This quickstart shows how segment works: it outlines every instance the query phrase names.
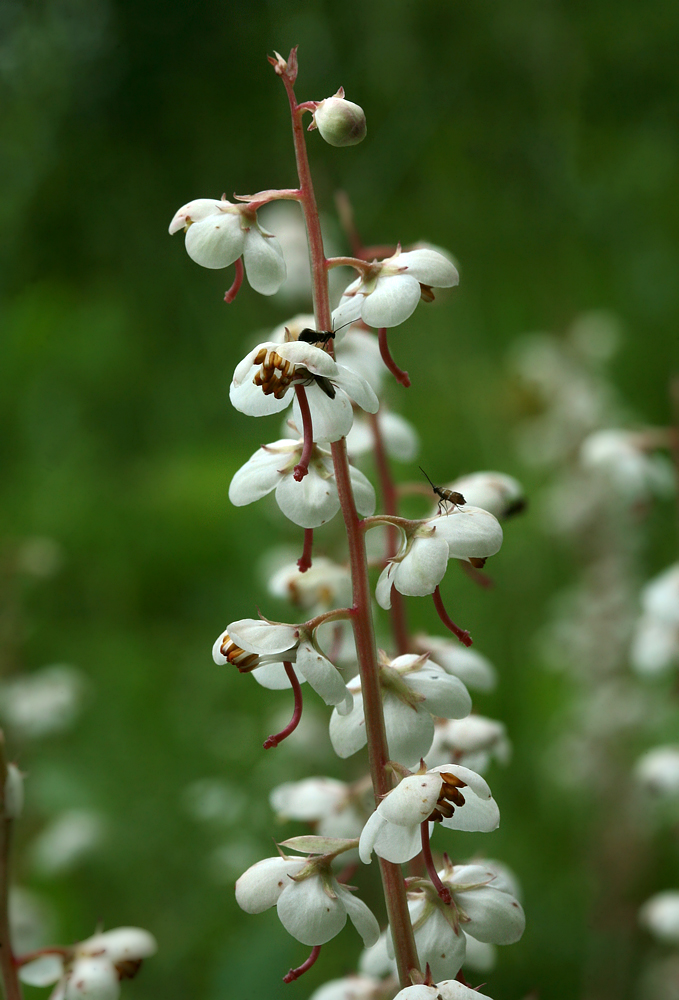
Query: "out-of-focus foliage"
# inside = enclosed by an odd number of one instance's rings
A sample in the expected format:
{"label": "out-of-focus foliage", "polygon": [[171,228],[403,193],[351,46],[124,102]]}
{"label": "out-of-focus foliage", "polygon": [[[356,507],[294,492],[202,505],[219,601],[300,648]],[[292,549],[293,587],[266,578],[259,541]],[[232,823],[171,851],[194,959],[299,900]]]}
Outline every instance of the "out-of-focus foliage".
{"label": "out-of-focus foliage", "polygon": [[[160,952],[124,990],[129,998],[268,998],[289,990],[299,997],[354,965],[359,939],[348,929],[302,983],[283,988],[281,974],[306,957],[269,914],[244,919],[233,899],[232,882],[249,863],[271,854],[272,819],[267,793],[282,780],[307,776],[312,746],[315,773],[346,774],[330,751],[322,706],[310,707],[298,740],[265,754],[260,744],[290,707],[286,697],[212,665],[210,644],[229,621],[263,612],[284,618],[290,611],[268,598],[256,567],[268,546],[301,539],[268,502],[235,511],[226,500],[231,475],[274,428],[231,411],[225,388],[251,334],[278,324],[307,302],[259,298],[246,287],[229,308],[221,300],[232,274],[196,268],[166,228],[177,207],[189,200],[295,183],[285,95],[264,56],[300,44],[299,99],[322,99],[343,87],[367,111],[368,137],[360,147],[336,150],[309,136],[319,200],[330,218],[336,189],[349,193],[365,243],[426,240],[449,248],[460,261],[461,285],[391,334],[392,351],[414,380],[407,393],[394,384],[391,401],[416,422],[423,441],[422,462],[438,483],[475,469],[496,468],[520,477],[534,497],[547,473],[520,463],[513,432],[529,406],[505,360],[516,337],[535,328],[563,333],[582,311],[604,308],[619,316],[625,333],[611,372],[627,407],[643,422],[669,423],[668,370],[679,325],[678,80],[679,9],[671,0],[489,3],[484,0],[376,0],[368,4],[212,3],[136,0],[5,0],[0,10],[3,241],[0,246],[2,321],[0,349],[2,672],[5,683],[59,663],[56,724],[36,732],[3,716],[11,751],[27,774],[27,814],[18,827],[16,882],[36,893],[53,937],[63,943],[90,936],[97,925],[139,924],[157,935]],[[455,841],[460,860],[480,848],[511,864],[523,882],[528,926],[522,942],[504,952],[484,991],[497,998],[631,997],[650,944],[635,932],[635,910],[652,892],[678,886],[677,836],[660,833],[654,853],[635,842],[620,891],[606,893],[616,865],[604,863],[600,826],[585,785],[551,780],[569,761],[548,753],[578,681],[547,669],[536,637],[552,614],[552,600],[584,556],[546,537],[536,510],[507,528],[505,548],[488,566],[497,586],[482,592],[452,567],[444,586],[458,618],[500,670],[498,692],[475,697],[476,710],[503,719],[516,750],[510,767],[489,773],[503,825],[493,836]],[[672,506],[653,507],[636,572],[649,577],[677,558]],[[435,625],[430,602],[412,600],[412,616],[422,627]],[[650,742],[623,752],[623,771]],[[656,742],[672,742],[671,716]]]}

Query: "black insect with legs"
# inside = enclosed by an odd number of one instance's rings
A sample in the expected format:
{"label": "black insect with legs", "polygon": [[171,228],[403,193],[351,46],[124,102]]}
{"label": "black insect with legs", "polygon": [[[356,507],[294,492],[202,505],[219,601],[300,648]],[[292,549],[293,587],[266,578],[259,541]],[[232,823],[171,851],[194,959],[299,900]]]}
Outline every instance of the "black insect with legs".
{"label": "black insect with legs", "polygon": [[[313,346],[327,345],[329,341],[334,340],[336,333],[355,322],[355,320],[351,320],[336,331],[319,331],[309,328],[304,328],[299,334],[297,340],[309,344]],[[314,381],[330,399],[334,399],[336,394],[335,388],[329,380],[325,377],[309,373],[309,384]]]}
{"label": "black insect with legs", "polygon": [[434,494],[439,498],[438,503],[438,512],[440,516],[445,509],[446,514],[450,513],[450,508],[445,507],[445,505],[458,506],[463,506],[466,502],[464,496],[459,492],[444,488],[435,485],[423,469],[419,467],[432,487]]}

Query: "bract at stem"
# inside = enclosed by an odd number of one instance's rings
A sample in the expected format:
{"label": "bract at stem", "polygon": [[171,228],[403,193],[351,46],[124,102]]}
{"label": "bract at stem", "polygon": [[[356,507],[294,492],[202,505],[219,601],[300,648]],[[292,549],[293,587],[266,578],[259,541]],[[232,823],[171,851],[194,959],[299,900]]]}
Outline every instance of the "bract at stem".
{"label": "bract at stem", "polygon": [[270,735],[262,746],[266,749],[273,748],[277,746],[293,732],[297,727],[301,719],[303,707],[303,698],[300,684],[291,663],[286,661],[283,665],[293,690],[294,696],[294,710],[290,721],[286,727],[277,734]]}

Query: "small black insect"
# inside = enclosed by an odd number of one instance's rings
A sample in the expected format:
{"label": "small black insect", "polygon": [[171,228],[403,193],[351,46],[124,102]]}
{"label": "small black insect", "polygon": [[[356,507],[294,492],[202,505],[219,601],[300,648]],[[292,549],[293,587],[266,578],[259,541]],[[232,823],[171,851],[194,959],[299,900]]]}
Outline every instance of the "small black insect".
{"label": "small black insect", "polygon": [[[439,498],[438,505],[438,511],[440,516],[443,512],[444,504],[449,504],[453,506],[463,506],[466,502],[464,496],[459,492],[433,485],[432,481],[423,469],[419,467],[432,487],[433,492]],[[451,512],[447,508],[446,513]]]}
{"label": "small black insect", "polygon": [[352,325],[357,320],[350,320],[335,331],[317,331],[310,328],[303,329],[298,336],[298,340],[307,343],[314,345],[318,344],[327,345],[330,340],[334,340],[336,333],[348,326]]}

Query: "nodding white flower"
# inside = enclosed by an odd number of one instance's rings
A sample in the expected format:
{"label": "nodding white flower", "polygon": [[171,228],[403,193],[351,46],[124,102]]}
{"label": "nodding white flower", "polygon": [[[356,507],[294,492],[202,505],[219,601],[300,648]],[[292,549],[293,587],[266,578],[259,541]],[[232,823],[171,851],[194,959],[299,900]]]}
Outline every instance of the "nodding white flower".
{"label": "nodding white flower", "polygon": [[[366,381],[350,369],[336,363],[326,351],[306,342],[293,341],[281,344],[266,342],[255,347],[236,367],[230,389],[230,399],[235,408],[248,415],[259,416],[280,412],[292,402],[296,394],[287,392],[294,385],[305,386],[312,419],[314,441],[336,441],[348,434],[353,421],[351,399],[367,412],[376,412],[379,406],[377,397]],[[296,427],[301,428],[303,423],[296,397],[292,408]]]}
{"label": "nodding white flower", "polygon": [[379,938],[379,923],[364,902],[353,896],[350,890],[335,879],[326,860],[282,856],[269,858],[259,862],[247,870],[236,882],[236,899],[240,907],[250,914],[260,913],[275,905],[282,924],[291,935],[304,944],[312,946],[321,945],[332,939],[343,929],[348,915],[367,947]]}
{"label": "nodding white flower", "polygon": [[637,761],[634,768],[635,777],[640,784],[649,791],[662,797],[679,797],[679,745],[668,745],[654,748],[643,754]]}
{"label": "nodding white flower", "polygon": [[185,246],[190,257],[197,263],[207,268],[216,269],[227,267],[242,256],[248,280],[253,289],[265,295],[273,295],[279,288],[286,278],[286,267],[281,248],[275,237],[258,226],[257,213],[246,204],[233,204],[225,199],[221,200],[202,198],[190,202],[180,208],[171,221],[169,231],[171,235],[182,229],[186,232]]}
{"label": "nodding white flower", "polygon": [[388,926],[381,934],[377,942],[362,952],[358,964],[358,970],[367,975],[375,977],[383,977],[397,974],[397,964],[393,954],[390,954],[390,932]]}
{"label": "nodding white flower", "polygon": [[456,640],[419,634],[415,638],[415,645],[420,651],[430,653],[431,661],[442,667],[446,672],[459,677],[468,688],[485,692],[494,690],[497,682],[496,670],[487,658],[475,650],[464,647]]}
{"label": "nodding white flower", "polygon": [[507,738],[505,725],[499,721],[473,714],[463,719],[452,719],[443,721],[436,725],[432,746],[426,757],[426,763],[430,766],[452,759],[478,773],[484,773],[493,757],[501,764],[507,764],[511,755],[511,744]]}
{"label": "nodding white flower", "polygon": [[652,580],[643,588],[641,596],[642,613],[636,624],[630,655],[632,666],[638,674],[654,674],[662,672],[679,660],[679,563],[675,563]]}
{"label": "nodding white flower", "polygon": [[597,430],[583,441],[580,450],[580,460],[582,467],[602,476],[617,493],[630,500],[648,500],[653,495],[670,496],[674,488],[674,477],[671,463],[665,456],[648,452],[647,436],[642,433],[616,429]]}
{"label": "nodding white flower", "polygon": [[314,991],[309,1000],[385,1000],[385,985],[382,981],[371,976],[358,973],[327,982]]}
{"label": "nodding white flower", "polygon": [[[234,475],[229,488],[229,499],[236,506],[242,506],[260,499],[275,490],[276,501],[283,514],[294,523],[305,528],[314,528],[326,523],[338,512],[340,505],[331,453],[315,445],[308,464],[308,473],[300,482],[294,479],[294,470],[301,458],[304,442],[299,440],[283,439],[261,447]],[[357,510],[364,515],[373,514],[375,507],[375,493],[371,483],[358,469],[350,465],[350,474]]]}
{"label": "nodding white flower", "polygon": [[[412,462],[419,451],[419,438],[413,425],[400,415],[381,408],[376,418],[386,451],[389,457],[402,462]],[[369,452],[373,452],[375,448],[375,431],[366,419],[355,420],[347,439],[347,451],[351,458]]]}
{"label": "nodding white flower", "polygon": [[328,705],[342,706],[343,711],[350,711],[353,699],[336,667],[321,652],[314,643],[314,638],[302,626],[268,622],[254,619],[243,619],[230,624],[214,643],[212,651],[214,662],[219,665],[229,663],[234,665],[242,672],[250,672],[263,687],[276,690],[291,687],[282,665],[285,661],[294,664],[296,674],[301,676],[300,680],[306,680]]}
{"label": "nodding white flower", "polygon": [[503,473],[492,471],[483,471],[465,475],[446,485],[451,490],[461,493],[465,498],[466,503],[488,511],[501,521],[523,511],[527,503],[522,485],[516,478]]}
{"label": "nodding white flower", "polygon": [[453,264],[440,253],[431,249],[418,249],[402,253],[400,247],[394,255],[381,261],[376,261],[358,278],[345,289],[338,307],[333,314],[333,324],[336,329],[345,323],[361,319],[367,325],[374,328],[393,327],[402,323],[412,315],[421,297],[430,301],[433,297],[432,288],[453,287],[459,283],[459,275]]}
{"label": "nodding white flower", "polygon": [[480,865],[466,865],[454,866],[448,863],[439,875],[443,884],[452,893],[452,904],[444,903],[431,883],[423,879],[416,880],[417,891],[408,893],[408,903],[418,954],[422,963],[430,965],[434,979],[455,976],[464,962],[467,935],[487,944],[511,944],[519,940],[525,928],[525,914],[518,900],[514,897],[502,878],[491,869]]}
{"label": "nodding white flower", "polygon": [[499,826],[499,810],[487,784],[481,776],[463,766],[453,763],[435,767],[425,772],[407,776],[383,798],[367,822],[360,837],[359,854],[364,863],[369,863],[373,849],[381,857],[394,863],[403,863],[415,857],[421,850],[421,825],[424,821],[439,822],[446,828],[467,831],[491,832]]}
{"label": "nodding white flower", "polygon": [[481,994],[478,990],[472,989],[455,980],[441,980],[435,986],[419,985],[412,985],[402,990],[395,996],[393,1000],[492,1000],[487,995]]}
{"label": "nodding white flower", "polygon": [[413,530],[406,533],[400,550],[388,563],[380,576],[376,588],[376,598],[379,605],[387,611],[391,606],[391,586],[406,596],[422,596],[433,593],[445,574],[448,560],[452,558],[482,564],[485,559],[499,551],[503,536],[501,525],[492,514],[480,508],[465,505],[438,516],[423,521]]}
{"label": "nodding white flower", "polygon": [[297,562],[288,563],[273,572],[268,579],[268,592],[273,596],[289,600],[293,605],[314,615],[336,607],[348,605],[351,600],[351,579],[348,567],[334,562],[323,556],[314,557],[312,566],[302,574],[299,569]]}
{"label": "nodding white flower", "polygon": [[679,945],[679,890],[666,890],[656,894],[647,900],[639,910],[639,922],[644,927],[655,937],[664,944]]}
{"label": "nodding white flower", "polygon": [[[416,765],[430,749],[434,735],[434,717],[459,718],[468,715],[471,709],[471,697],[462,682],[428,661],[426,655],[405,654],[390,660],[380,651],[379,676],[387,741],[391,758],[407,766]],[[366,744],[367,739],[360,677],[354,677],[347,685],[354,697],[352,712],[342,715],[333,711],[329,728],[330,738],[336,753],[343,758],[353,755]]]}
{"label": "nodding white flower", "polygon": [[19,978],[28,984],[38,986],[57,984],[48,1000],[116,1000],[120,994],[120,979],[132,978],[138,970],[143,959],[154,954],[157,949],[156,941],[150,933],[142,929],[133,927],[123,927],[97,934],[75,945],[64,955],[45,955],[19,968]]}
{"label": "nodding white flower", "polygon": [[360,790],[346,783],[332,778],[318,776],[295,782],[287,782],[273,789],[270,795],[270,804],[280,819],[294,819],[313,823],[315,832],[319,836],[339,838],[355,838],[360,835],[367,813],[362,801],[363,796]]}

